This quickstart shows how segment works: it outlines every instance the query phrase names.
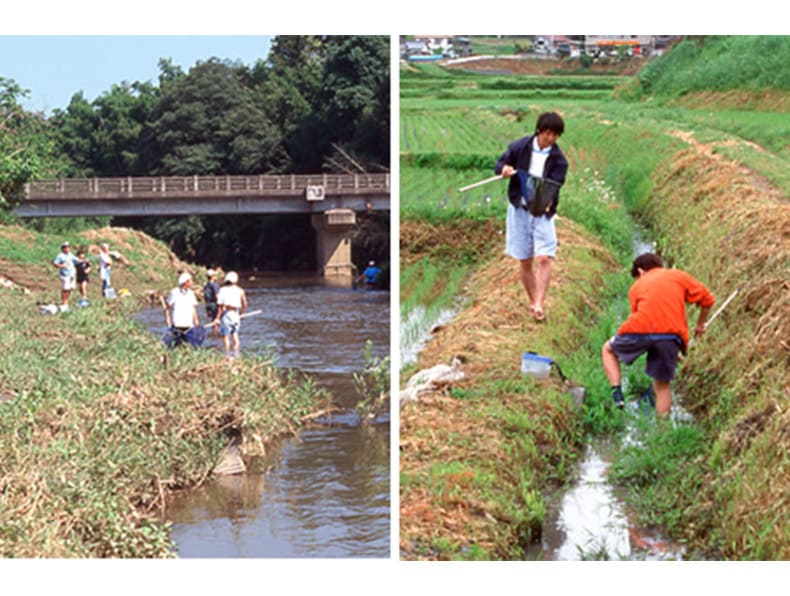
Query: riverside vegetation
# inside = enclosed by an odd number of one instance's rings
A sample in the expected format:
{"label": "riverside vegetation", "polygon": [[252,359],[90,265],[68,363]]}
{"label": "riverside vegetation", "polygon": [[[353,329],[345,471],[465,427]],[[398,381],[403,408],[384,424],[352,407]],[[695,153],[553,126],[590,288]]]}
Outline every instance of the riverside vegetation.
{"label": "riverside vegetation", "polygon": [[[439,280],[462,270],[456,320],[436,331],[416,363],[400,372],[405,380],[411,371],[459,357],[470,379],[404,407],[401,413],[401,557],[411,559],[512,559],[524,557],[525,545],[539,536],[549,492],[568,481],[586,433],[622,438],[627,414],[613,409],[600,363],[600,347],[627,314],[628,272],[637,222],[653,239],[669,264],[689,271],[709,285],[720,304],[737,287],[739,294],[680,365],[674,400],[693,414],[694,420],[664,425],[640,424],[641,445],[622,446],[616,453],[610,478],[620,487],[633,522],[658,528],[685,545],[688,558],[783,559],[790,557],[788,372],[790,231],[787,131],[790,124],[786,101],[789,84],[775,66],[790,57],[788,38],[725,38],[688,39],[632,76],[605,75],[611,90],[604,96],[588,94],[596,86],[571,76],[533,77],[472,74],[451,69],[403,67],[401,75],[401,303],[410,306],[442,295],[440,281],[429,284],[431,267],[440,271]],[[563,114],[567,131],[559,141],[572,164],[560,205],[558,227],[560,246],[547,304],[549,323],[538,327],[527,318],[515,263],[502,255],[506,186],[498,182],[463,195],[454,189],[491,175],[494,162],[509,141],[531,132],[537,114],[551,108]],[[538,384],[517,372],[520,353],[530,349],[557,358],[567,376],[587,389],[583,408],[576,410],[558,378]],[[649,384],[639,362],[624,370],[633,394]],[[741,65],[737,73],[726,66],[735,60]]]}
{"label": "riverside vegetation", "polygon": [[8,286],[0,287],[0,328],[4,342],[0,370],[0,557],[171,557],[174,553],[164,515],[172,491],[197,486],[210,477],[222,450],[231,442],[239,443],[246,462],[252,464],[282,436],[295,433],[309,414],[325,407],[326,396],[307,381],[299,381],[278,371],[266,360],[256,356],[227,360],[205,350],[180,349],[169,351],[131,315],[144,304],[149,292],[169,289],[180,270],[197,270],[178,260],[164,245],[137,231],[113,228],[68,232],[72,244],[95,245],[106,240],[125,258],[114,267],[114,287],[129,289],[129,294],[108,302],[98,298],[95,282],[91,289],[92,306],[73,310],[54,317],[39,314],[40,303],[58,302],[59,286],[50,262],[62,235],[38,233],[12,225],[0,226],[0,269]]}

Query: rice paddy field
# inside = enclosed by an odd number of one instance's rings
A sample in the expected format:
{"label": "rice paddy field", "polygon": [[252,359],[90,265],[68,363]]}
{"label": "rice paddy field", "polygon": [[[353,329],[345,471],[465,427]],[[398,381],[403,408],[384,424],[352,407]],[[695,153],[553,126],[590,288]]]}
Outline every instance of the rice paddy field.
{"label": "rice paddy field", "polygon": [[[706,282],[720,302],[737,287],[741,292],[694,350],[674,386],[676,398],[695,416],[689,427],[648,433],[643,447],[618,449],[614,477],[635,517],[668,533],[698,559],[790,559],[790,501],[788,346],[790,239],[789,112],[777,108],[776,90],[767,95],[754,89],[735,107],[730,92],[626,101],[635,78],[615,75],[513,75],[472,73],[433,65],[402,67],[400,108],[401,170],[401,319],[406,322],[415,308],[430,310],[435,302],[454,303],[460,316],[503,288],[520,288],[514,263],[492,286],[478,280],[502,258],[507,183],[499,180],[462,194],[458,188],[493,176],[494,164],[509,142],[531,133],[539,113],[557,110],[567,123],[559,142],[571,165],[559,206],[560,245],[552,308],[569,312],[559,337],[553,328],[537,331],[521,323],[502,325],[482,315],[465,322],[467,337],[486,328],[487,350],[529,342],[562,350],[568,375],[588,388],[583,409],[554,420],[551,441],[525,422],[522,429],[560,468],[533,476],[526,487],[521,477],[523,501],[487,489],[486,498],[472,504],[462,495],[493,474],[492,487],[508,485],[507,473],[472,465],[444,472],[430,471],[425,441],[438,428],[431,405],[409,404],[401,410],[401,555],[405,558],[519,558],[517,542],[527,540],[524,528],[538,528],[543,494],[568,481],[568,463],[580,445],[573,416],[586,434],[617,437],[623,423],[607,402],[609,392],[599,364],[600,346],[627,313],[628,268],[637,229],[645,230],[669,265],[684,269]],[[493,364],[475,380],[433,398],[451,418],[453,396],[507,402],[526,388],[503,389],[502,366]],[[471,343],[450,342],[442,329],[413,365],[401,371],[402,384],[415,368],[426,368],[460,353],[478,359]],[[484,445],[455,427],[455,439],[437,451],[445,459],[473,462]],[[561,284],[584,284],[586,304]],[[553,388],[527,388],[554,403]],[[497,512],[529,511],[529,523]],[[598,273],[587,279],[571,269],[580,266]],[[642,372],[631,370],[634,385],[646,382]],[[484,530],[478,516],[498,519]],[[586,250],[591,262],[574,261]]]}

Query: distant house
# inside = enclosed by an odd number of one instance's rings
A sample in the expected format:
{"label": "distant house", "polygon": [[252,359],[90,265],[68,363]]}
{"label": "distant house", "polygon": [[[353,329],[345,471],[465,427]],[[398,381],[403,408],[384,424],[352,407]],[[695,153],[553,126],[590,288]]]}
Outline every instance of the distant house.
{"label": "distant house", "polygon": [[563,56],[570,56],[575,43],[568,36],[560,35],[541,35],[535,37],[532,42],[532,51],[539,54],[547,54]]}
{"label": "distant house", "polygon": [[426,42],[423,40],[408,40],[401,44],[401,57],[405,59],[414,56],[429,56],[433,53]]}
{"label": "distant house", "polygon": [[413,37],[417,40],[425,42],[432,53],[448,53],[453,47],[453,35],[416,35]]}
{"label": "distant house", "polygon": [[455,36],[452,40],[452,48],[451,52],[460,57],[464,57],[472,55],[471,40],[467,37]]}
{"label": "distant house", "polygon": [[593,56],[615,56],[621,53],[625,53],[631,55],[649,55],[653,53],[654,49],[655,37],[647,35],[585,35],[582,42],[584,53]]}

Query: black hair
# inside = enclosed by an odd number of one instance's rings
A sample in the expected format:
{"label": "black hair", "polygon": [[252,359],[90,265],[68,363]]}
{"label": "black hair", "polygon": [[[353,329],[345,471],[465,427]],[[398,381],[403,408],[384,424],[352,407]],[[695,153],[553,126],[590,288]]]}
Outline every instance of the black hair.
{"label": "black hair", "polygon": [[652,253],[644,253],[636,258],[633,262],[631,272],[632,277],[637,278],[639,275],[638,269],[642,269],[644,272],[654,268],[659,268],[663,267],[663,261],[659,255]]}
{"label": "black hair", "polygon": [[540,133],[544,130],[549,130],[554,132],[559,136],[563,134],[564,130],[564,122],[561,116],[555,112],[546,112],[539,115],[536,125],[536,133]]}

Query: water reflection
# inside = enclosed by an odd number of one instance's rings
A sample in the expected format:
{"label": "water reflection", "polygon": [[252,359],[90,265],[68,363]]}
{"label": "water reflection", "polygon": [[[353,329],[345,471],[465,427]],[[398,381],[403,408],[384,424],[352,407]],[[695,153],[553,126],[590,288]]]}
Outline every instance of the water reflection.
{"label": "water reflection", "polygon": [[279,453],[279,460],[270,472],[223,478],[191,495],[189,505],[175,514],[173,534],[180,557],[388,557],[389,529],[389,427],[371,429],[358,427],[353,429],[339,428],[304,431],[299,438],[286,441]]}

